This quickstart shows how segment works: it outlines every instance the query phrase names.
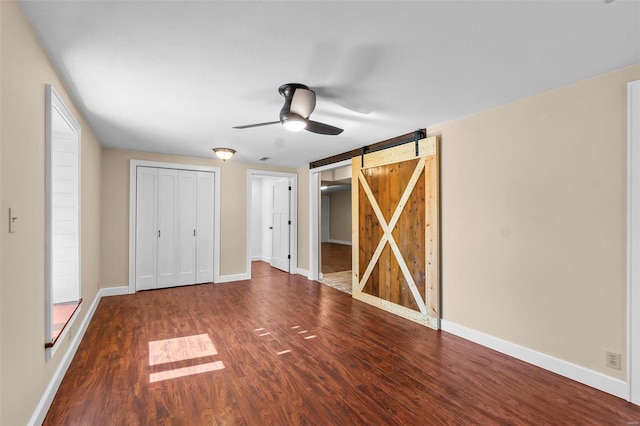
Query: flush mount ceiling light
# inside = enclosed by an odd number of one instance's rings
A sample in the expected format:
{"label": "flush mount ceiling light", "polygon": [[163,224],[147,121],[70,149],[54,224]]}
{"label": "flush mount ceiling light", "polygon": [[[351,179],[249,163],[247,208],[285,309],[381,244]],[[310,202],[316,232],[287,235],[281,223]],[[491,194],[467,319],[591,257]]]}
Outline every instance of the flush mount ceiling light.
{"label": "flush mount ceiling light", "polygon": [[282,121],[282,125],[288,130],[292,132],[297,132],[302,130],[306,128],[307,124],[306,120],[302,117],[294,113],[290,113],[285,117],[283,117]]}
{"label": "flush mount ceiling light", "polygon": [[213,148],[213,153],[214,151],[215,156],[223,161],[225,161],[231,158],[236,152],[236,151],[230,148]]}

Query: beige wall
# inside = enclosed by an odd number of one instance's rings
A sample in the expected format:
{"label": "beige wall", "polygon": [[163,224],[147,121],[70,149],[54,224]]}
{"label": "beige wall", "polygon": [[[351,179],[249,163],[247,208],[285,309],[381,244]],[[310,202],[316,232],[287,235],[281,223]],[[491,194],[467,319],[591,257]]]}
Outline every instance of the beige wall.
{"label": "beige wall", "polygon": [[291,172],[295,173],[294,169],[236,162],[232,160],[224,162],[210,158],[201,158],[111,149],[104,149],[102,157],[102,195],[103,217],[101,226],[102,244],[102,274],[101,287],[128,286],[129,208],[129,176],[131,159],[169,162],[220,167],[221,192],[220,196],[221,216],[221,228],[220,271],[221,275],[241,274],[246,272],[247,249],[247,174],[249,169]]}
{"label": "beige wall", "polygon": [[[99,225],[100,221],[100,166],[101,148],[90,128],[76,109],[16,3],[5,1],[0,3],[1,17],[0,55],[1,59],[1,116],[0,151],[1,215],[0,280],[2,297],[0,303],[1,415],[0,424],[7,425],[25,424],[33,412],[69,344],[70,338],[56,344],[61,345],[52,360],[45,361],[44,276],[45,204],[45,84],[52,84],[82,127],[81,199],[82,296],[85,300],[79,317],[71,329],[70,337],[75,334],[96,295],[100,271]],[[16,209],[19,229],[16,233],[8,234],[8,207]]]}
{"label": "beige wall", "polygon": [[[442,275],[442,313],[446,320],[626,381],[626,103],[627,83],[640,78],[640,64],[601,76],[480,113],[428,128],[428,135],[441,135]],[[605,350],[622,354],[623,365],[620,371],[605,367]],[[308,247],[308,230],[300,221],[299,247]],[[300,213],[308,216],[308,205]],[[300,200],[308,198],[308,194],[300,194]]]}
{"label": "beige wall", "polygon": [[351,191],[342,191],[330,193],[328,194],[330,199],[330,224],[329,236],[330,240],[346,241],[350,242],[352,238],[351,230],[352,230],[351,222],[352,218],[351,209]]}
{"label": "beige wall", "polygon": [[[627,82],[640,78],[640,66],[634,66],[428,129],[429,135],[441,134],[441,169],[443,316],[447,320],[623,380],[625,376],[626,296],[626,104]],[[605,367],[605,351],[622,353],[624,367],[619,371]]]}

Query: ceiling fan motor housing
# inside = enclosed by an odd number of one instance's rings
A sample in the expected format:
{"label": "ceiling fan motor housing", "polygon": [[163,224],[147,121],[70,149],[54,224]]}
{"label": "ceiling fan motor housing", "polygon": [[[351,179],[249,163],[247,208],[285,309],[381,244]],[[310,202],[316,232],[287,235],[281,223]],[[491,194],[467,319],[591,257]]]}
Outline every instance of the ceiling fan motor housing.
{"label": "ceiling fan motor housing", "polygon": [[315,93],[305,85],[297,83],[288,83],[279,87],[278,92],[285,98],[285,102],[280,112],[280,119],[281,123],[291,120],[302,121],[308,118],[315,107]]}

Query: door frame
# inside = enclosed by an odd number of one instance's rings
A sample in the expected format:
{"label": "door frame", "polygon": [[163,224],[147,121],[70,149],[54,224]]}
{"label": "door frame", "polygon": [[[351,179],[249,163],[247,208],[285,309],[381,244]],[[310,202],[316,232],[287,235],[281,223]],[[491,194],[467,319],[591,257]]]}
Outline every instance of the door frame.
{"label": "door frame", "polygon": [[627,375],[628,395],[627,400],[636,405],[640,405],[640,80],[628,82],[627,111],[627,355]]}
{"label": "door frame", "polygon": [[321,189],[320,191],[321,175],[322,172],[347,166],[351,166],[351,159],[347,159],[342,161],[315,168],[309,170],[309,264],[308,279],[319,281],[320,267],[319,257],[320,255],[320,203]]}
{"label": "door frame", "polygon": [[194,171],[202,171],[214,173],[214,238],[214,251],[213,268],[214,276],[213,283],[220,282],[220,168],[216,167],[177,163],[164,162],[130,159],[129,218],[129,295],[136,292],[135,284],[136,244],[135,238],[136,234],[136,211],[137,189],[137,167],[148,167]]}
{"label": "door frame", "polygon": [[[320,198],[321,198],[320,207],[321,208],[319,220],[320,222],[320,240],[322,244],[324,238],[323,233],[323,226],[326,222],[327,241],[325,242],[330,242],[330,220],[331,198],[327,195],[321,195]],[[322,210],[322,201],[323,197],[326,201],[327,205],[327,210],[330,212],[325,216]]]}
{"label": "door frame", "polygon": [[251,246],[252,224],[252,181],[254,177],[265,177],[288,178],[291,187],[290,196],[290,215],[291,225],[289,237],[290,256],[289,273],[293,274],[297,273],[297,178],[297,173],[282,172],[254,169],[247,170],[247,214],[246,219],[247,223],[246,248],[246,271],[247,279],[251,279]]}

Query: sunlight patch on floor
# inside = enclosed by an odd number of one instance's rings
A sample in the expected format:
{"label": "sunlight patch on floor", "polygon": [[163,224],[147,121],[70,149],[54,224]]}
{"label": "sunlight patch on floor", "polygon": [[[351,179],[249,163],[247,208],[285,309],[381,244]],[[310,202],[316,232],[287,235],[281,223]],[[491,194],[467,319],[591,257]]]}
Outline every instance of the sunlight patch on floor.
{"label": "sunlight patch on floor", "polygon": [[152,366],[172,362],[198,358],[206,356],[216,355],[217,351],[208,334],[195,335],[149,342],[149,365]]}
{"label": "sunlight patch on floor", "polygon": [[149,342],[149,366],[160,365],[175,362],[189,360],[202,361],[194,365],[157,372],[151,373],[149,377],[150,383],[213,371],[224,369],[225,367],[222,361],[206,362],[202,362],[203,358],[210,357],[218,354],[216,349],[208,334],[196,335],[153,341]]}
{"label": "sunlight patch on floor", "polygon": [[150,383],[171,379],[213,371],[225,369],[225,367],[222,361],[213,362],[169,370],[150,374]]}

